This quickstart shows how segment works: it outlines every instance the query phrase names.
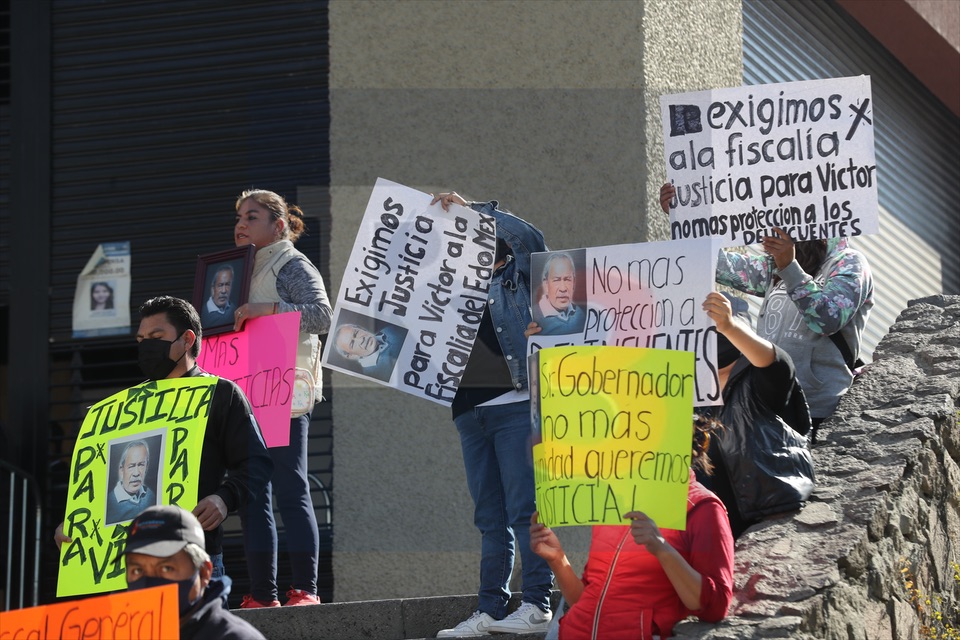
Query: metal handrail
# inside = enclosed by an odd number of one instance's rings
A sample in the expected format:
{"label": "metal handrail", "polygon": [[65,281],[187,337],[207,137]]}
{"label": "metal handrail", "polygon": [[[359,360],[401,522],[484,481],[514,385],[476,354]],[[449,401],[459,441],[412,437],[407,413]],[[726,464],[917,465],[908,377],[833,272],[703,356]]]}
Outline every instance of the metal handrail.
{"label": "metal handrail", "polygon": [[320,491],[323,497],[325,504],[325,513],[326,525],[329,526],[332,524],[332,499],[329,491],[323,482],[316,474],[307,473],[308,483],[312,486],[311,491]]}
{"label": "metal handrail", "polygon": [[[33,557],[32,600],[27,606],[38,606],[39,600],[40,540],[42,521],[42,511],[39,498],[38,484],[32,476],[24,470],[0,459],[0,469],[9,474],[10,489],[8,504],[7,548],[6,552],[7,568],[5,584],[4,611],[11,611],[11,592],[14,572],[13,568],[14,552],[17,538],[19,542],[19,571],[18,608],[23,608],[27,581],[26,553],[27,547],[27,512],[31,492],[35,509],[35,520],[33,541],[34,549]],[[17,511],[17,493],[18,483],[21,490],[21,499],[19,504],[20,526],[19,534],[15,540],[14,534]]]}

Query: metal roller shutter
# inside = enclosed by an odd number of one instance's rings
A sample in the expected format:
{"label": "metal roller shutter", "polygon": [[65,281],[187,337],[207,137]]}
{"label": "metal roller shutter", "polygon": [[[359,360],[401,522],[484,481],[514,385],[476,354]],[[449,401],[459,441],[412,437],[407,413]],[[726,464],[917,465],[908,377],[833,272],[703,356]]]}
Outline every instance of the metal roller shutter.
{"label": "metal roller shutter", "polygon": [[866,254],[874,274],[877,300],[865,332],[866,361],[908,300],[940,293],[960,293],[960,265],[955,252],[960,239],[960,217],[956,203],[960,201],[960,164],[957,151],[960,140],[959,120],[888,52],[834,2],[796,2],[781,0],[743,0],[743,50],[744,84],[756,84],[850,76],[866,74],[871,76],[875,118],[875,139],[880,209],[880,235],[855,238],[854,245]]}
{"label": "metal roller shutter", "polygon": [[[12,158],[10,140],[10,82],[11,78],[10,57],[10,7],[9,0],[1,0],[0,5],[0,307],[4,307],[9,303],[10,289],[10,195],[10,170]],[[2,312],[4,320],[0,327],[6,328],[5,312]]]}
{"label": "metal roller shutter", "polygon": [[[71,338],[72,304],[77,275],[100,242],[130,240],[132,259],[132,333],[136,328],[136,307],[147,298],[163,293],[191,299],[197,255],[232,248],[233,200],[242,189],[254,186],[274,190],[305,209],[308,232],[296,245],[315,262],[329,282],[329,134],[327,1],[320,0],[193,2],[54,0],[52,6],[52,205],[50,310],[51,376],[50,437],[52,453],[48,510],[61,513],[72,439],[88,404],[140,380],[132,336],[78,340]],[[332,426],[328,401],[315,409],[311,431],[309,469],[315,480],[314,502],[321,531],[320,597],[332,599],[331,547]],[[233,606],[248,589],[237,518],[229,518],[224,562],[235,581]],[[281,553],[279,583],[290,584],[285,554]]]}

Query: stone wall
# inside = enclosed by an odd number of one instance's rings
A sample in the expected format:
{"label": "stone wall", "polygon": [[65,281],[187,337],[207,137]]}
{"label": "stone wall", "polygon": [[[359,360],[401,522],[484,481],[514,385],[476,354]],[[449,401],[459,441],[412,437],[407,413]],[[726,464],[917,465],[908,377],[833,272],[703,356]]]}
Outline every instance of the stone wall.
{"label": "stone wall", "polygon": [[821,427],[821,443],[813,449],[817,474],[817,490],[803,511],[763,522],[750,529],[736,544],[735,598],[728,618],[718,626],[686,621],[676,628],[677,637],[719,639],[771,638],[864,639],[912,639],[922,637],[922,624],[903,584],[901,569],[907,566],[922,594],[956,598],[958,591],[952,563],[960,562],[960,429],[958,425],[958,399],[960,395],[960,296],[938,296],[912,301],[877,348],[873,361],[858,378],[833,417]]}

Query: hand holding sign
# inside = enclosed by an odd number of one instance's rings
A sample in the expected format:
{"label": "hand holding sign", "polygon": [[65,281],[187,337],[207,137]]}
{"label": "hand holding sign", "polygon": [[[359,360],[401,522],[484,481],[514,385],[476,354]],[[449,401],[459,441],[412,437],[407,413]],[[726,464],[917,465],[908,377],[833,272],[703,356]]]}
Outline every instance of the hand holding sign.
{"label": "hand holding sign", "polygon": [[655,556],[659,556],[665,551],[668,546],[655,522],[651,518],[641,511],[633,511],[625,514],[625,518],[631,520],[630,529],[631,534],[636,544],[645,546],[650,553]]}
{"label": "hand holding sign", "polygon": [[764,250],[773,257],[778,269],[782,270],[788,266],[795,258],[796,254],[795,244],[788,234],[782,229],[778,227],[773,227],[775,235],[765,236],[763,242]]}
{"label": "hand holding sign", "polygon": [[565,555],[559,540],[554,532],[543,524],[539,522],[539,512],[535,511],[531,518],[530,537],[531,550],[549,563],[551,563],[561,560]]}
{"label": "hand holding sign", "polygon": [[466,207],[466,202],[460,195],[455,192],[450,192],[448,193],[442,193],[432,198],[431,205],[435,204],[439,201],[444,211],[448,211],[451,203]]}
{"label": "hand holding sign", "polygon": [[216,495],[211,495],[201,499],[193,510],[193,514],[196,516],[204,530],[209,531],[214,530],[227,516],[228,510],[222,498]]}

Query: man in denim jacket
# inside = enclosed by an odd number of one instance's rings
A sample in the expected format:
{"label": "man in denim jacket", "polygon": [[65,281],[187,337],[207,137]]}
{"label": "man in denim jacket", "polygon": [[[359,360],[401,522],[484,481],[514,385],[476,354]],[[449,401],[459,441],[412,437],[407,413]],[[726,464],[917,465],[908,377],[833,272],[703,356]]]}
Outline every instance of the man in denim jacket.
{"label": "man in denim jacket", "polygon": [[[474,521],[482,536],[479,598],[477,612],[454,628],[440,631],[437,637],[467,637],[491,634],[544,632],[552,616],[550,609],[551,572],[545,561],[530,550],[529,523],[535,508],[535,488],[532,462],[530,404],[526,365],[526,328],[530,321],[530,253],[546,251],[541,231],[518,217],[498,209],[498,202],[468,204],[456,193],[442,193],[434,199],[447,211],[450,203],[465,205],[496,219],[497,255],[486,307],[473,348],[452,405],[453,418],[459,432],[469,490],[475,505]],[[508,587],[518,546],[522,563],[522,605],[508,617],[506,609],[511,594]]]}

